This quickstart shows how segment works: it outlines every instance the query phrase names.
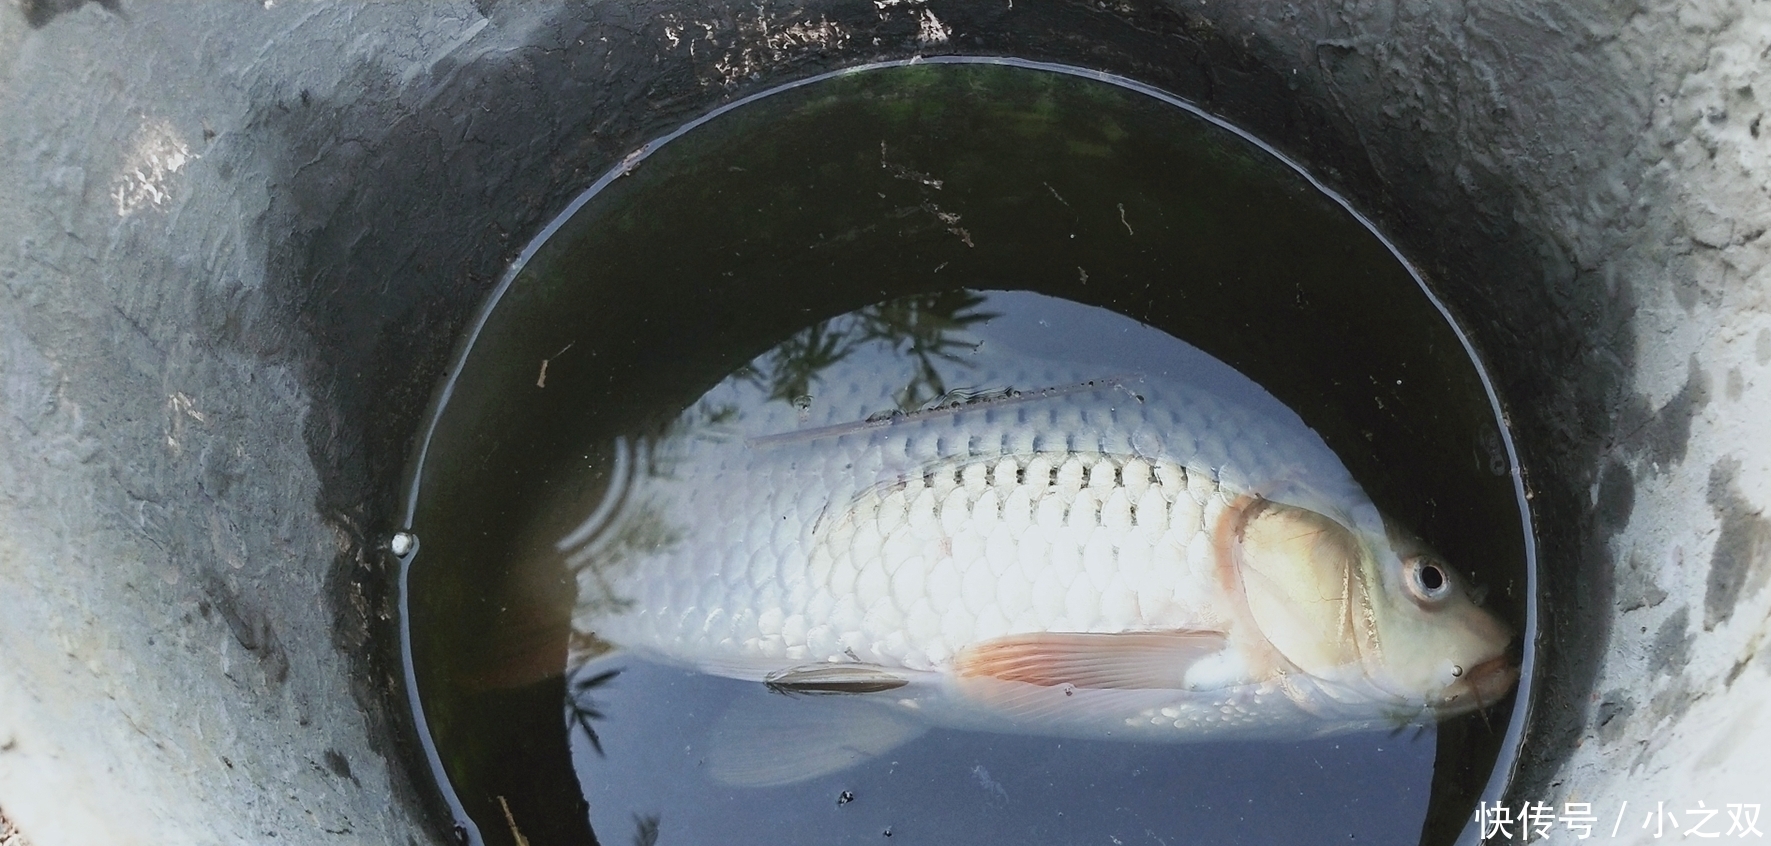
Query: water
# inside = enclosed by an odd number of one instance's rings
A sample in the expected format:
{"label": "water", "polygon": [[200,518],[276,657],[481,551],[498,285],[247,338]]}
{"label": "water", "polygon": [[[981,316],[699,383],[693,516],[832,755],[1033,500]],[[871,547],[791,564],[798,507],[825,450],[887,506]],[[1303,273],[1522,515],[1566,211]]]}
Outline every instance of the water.
{"label": "water", "polygon": [[[718,115],[612,174],[532,250],[474,337],[423,451],[408,526],[423,542],[408,564],[409,643],[423,716],[461,809],[486,843],[513,843],[512,822],[531,843],[876,842],[1449,842],[1457,837],[1505,747],[1512,702],[1420,733],[1347,735],[1308,742],[1132,744],[937,730],[864,765],[797,785],[753,790],[715,784],[701,770],[710,725],[734,698],[758,695],[757,686],[619,658],[563,678],[568,650],[588,647],[571,629],[574,577],[551,544],[594,511],[615,476],[617,445],[657,433],[720,381],[756,360],[756,381],[786,406],[818,402],[820,376],[841,343],[807,330],[863,308],[899,317],[879,377],[904,408],[966,385],[946,360],[909,351],[937,349],[943,331],[995,331],[1031,354],[1144,370],[1159,366],[1209,379],[1209,355],[1253,382],[1315,430],[1379,505],[1491,589],[1487,606],[1529,637],[1529,541],[1505,432],[1465,346],[1412,276],[1361,222],[1288,166],[1233,133],[1148,94],[1096,79],[999,64],[926,64],[843,75],[777,93]],[[984,310],[1001,315],[988,323],[953,324]]]}

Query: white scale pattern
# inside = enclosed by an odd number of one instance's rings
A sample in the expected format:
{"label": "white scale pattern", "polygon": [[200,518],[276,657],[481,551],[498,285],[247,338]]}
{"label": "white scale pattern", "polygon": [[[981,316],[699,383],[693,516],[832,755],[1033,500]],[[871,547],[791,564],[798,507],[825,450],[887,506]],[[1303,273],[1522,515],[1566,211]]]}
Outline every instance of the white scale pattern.
{"label": "white scale pattern", "polygon": [[637,478],[623,520],[645,512],[667,525],[674,542],[608,555],[580,575],[581,598],[608,582],[626,613],[578,620],[580,629],[674,662],[742,677],[801,662],[856,661],[934,671],[968,643],[1009,634],[1048,631],[1098,632],[1212,627],[1220,621],[1210,528],[1219,512],[1256,478],[1296,478],[1301,471],[1341,485],[1356,502],[1364,499],[1326,448],[1209,396],[1165,390],[1164,384],[1103,382],[1069,391],[775,441],[757,438],[805,425],[763,413],[740,431],[676,437],[657,447],[662,470]]}
{"label": "white scale pattern", "polygon": [[[1142,460],[1093,453],[975,461],[938,467],[925,476],[867,492],[815,532],[805,587],[815,603],[832,603],[852,593],[866,610],[860,626],[838,638],[803,643],[811,660],[844,661],[844,647],[865,662],[923,670],[937,669],[965,645],[1010,634],[1037,631],[1109,632],[1173,628],[1210,621],[1217,601],[1210,561],[1189,561],[1188,550],[1223,506],[1222,492],[1208,476],[1168,464],[1153,466]],[[904,632],[901,645],[891,635]]]}

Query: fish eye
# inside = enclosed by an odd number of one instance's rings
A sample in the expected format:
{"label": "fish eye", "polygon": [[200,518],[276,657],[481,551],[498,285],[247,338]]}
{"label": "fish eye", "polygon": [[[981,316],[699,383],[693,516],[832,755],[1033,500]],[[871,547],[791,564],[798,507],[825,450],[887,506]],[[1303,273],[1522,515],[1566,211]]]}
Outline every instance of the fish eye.
{"label": "fish eye", "polygon": [[1415,556],[1406,561],[1405,583],[1410,594],[1418,602],[1425,604],[1437,604],[1448,597],[1452,588],[1452,581],[1449,571],[1444,563],[1427,556]]}

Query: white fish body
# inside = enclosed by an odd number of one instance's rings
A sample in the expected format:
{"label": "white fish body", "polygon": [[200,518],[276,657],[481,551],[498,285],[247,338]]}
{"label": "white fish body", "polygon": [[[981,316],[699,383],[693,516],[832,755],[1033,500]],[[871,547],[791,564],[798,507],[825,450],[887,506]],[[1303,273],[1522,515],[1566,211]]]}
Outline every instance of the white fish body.
{"label": "white fish body", "polygon": [[[890,399],[861,363],[831,368],[811,406],[757,401],[757,388],[738,377],[719,384],[665,438],[624,447],[626,479],[592,518],[557,544],[579,573],[575,629],[651,660],[769,684],[775,691],[850,694],[839,707],[762,697],[728,716],[730,740],[711,765],[730,782],[777,783],[818,775],[901,742],[929,725],[1090,737],[1191,740],[1219,737],[1293,737],[1424,721],[1495,699],[1512,684],[1502,653],[1511,635],[1464,597],[1448,567],[1439,569],[1455,608],[1436,622],[1450,634],[1406,639],[1444,656],[1384,655],[1379,629],[1417,626],[1422,607],[1392,610],[1386,597],[1422,558],[1393,533],[1332,452],[1296,417],[1254,412],[1210,391],[1136,374],[1101,375],[1061,365],[983,367],[988,384],[1021,388],[995,398],[869,421]],[[782,755],[783,737],[800,737],[801,754]],[[832,715],[826,738],[806,727]]]}

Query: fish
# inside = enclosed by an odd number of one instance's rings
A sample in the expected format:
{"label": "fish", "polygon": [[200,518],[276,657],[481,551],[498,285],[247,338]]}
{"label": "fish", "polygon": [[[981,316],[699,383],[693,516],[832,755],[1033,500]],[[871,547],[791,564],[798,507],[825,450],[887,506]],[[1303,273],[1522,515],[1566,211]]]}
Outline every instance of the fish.
{"label": "fish", "polygon": [[1380,512],[1319,435],[1239,373],[1199,352],[1185,366],[1144,372],[1030,355],[962,323],[933,348],[949,377],[971,382],[903,409],[912,393],[882,375],[906,355],[895,341],[869,357],[852,348],[786,389],[757,376],[772,360],[766,355],[719,383],[657,434],[616,440],[607,489],[591,514],[553,543],[576,579],[574,666],[605,660],[610,652],[757,684],[721,718],[707,767],[720,782],[759,786],[791,783],[838,771],[939,727],[1067,737],[1169,742],[1300,738],[1429,724],[1497,703],[1516,683],[1509,626],[1479,604],[1480,593],[1443,557]]}

